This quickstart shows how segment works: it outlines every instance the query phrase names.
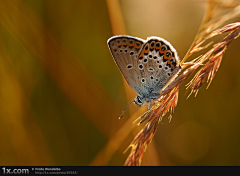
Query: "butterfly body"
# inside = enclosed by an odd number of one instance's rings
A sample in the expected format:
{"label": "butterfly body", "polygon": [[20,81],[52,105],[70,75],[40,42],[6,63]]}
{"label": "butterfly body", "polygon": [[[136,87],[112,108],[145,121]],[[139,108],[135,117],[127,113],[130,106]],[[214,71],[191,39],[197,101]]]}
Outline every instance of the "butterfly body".
{"label": "butterfly body", "polygon": [[115,62],[125,79],[129,85],[138,95],[134,100],[135,104],[140,105],[140,106],[148,103],[152,104],[160,95],[160,91],[167,83],[175,78],[181,69],[179,59],[176,51],[170,43],[162,38],[158,37],[149,37],[145,40],[135,37],[124,35],[110,37],[107,42],[110,50]]}

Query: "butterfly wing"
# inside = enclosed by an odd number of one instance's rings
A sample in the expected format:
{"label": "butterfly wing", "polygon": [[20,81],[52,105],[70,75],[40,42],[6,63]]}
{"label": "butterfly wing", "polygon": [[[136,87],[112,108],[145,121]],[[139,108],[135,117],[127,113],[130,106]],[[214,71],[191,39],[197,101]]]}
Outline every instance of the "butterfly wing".
{"label": "butterfly wing", "polygon": [[157,98],[161,89],[165,86],[167,82],[172,80],[176,76],[180,69],[180,65],[179,58],[176,51],[171,44],[167,41],[159,37],[149,37],[143,45],[138,57],[137,62],[137,74],[139,75],[138,79],[138,83],[140,95],[144,96],[147,99],[152,99]]}
{"label": "butterfly wing", "polygon": [[159,92],[166,84],[168,82],[175,78],[181,69],[180,64],[179,58],[176,51],[172,45],[167,41],[162,38],[158,37],[149,37],[146,41],[142,39],[136,37],[126,36],[113,36],[108,41],[108,45],[114,59],[116,63],[122,74],[130,86],[133,90],[147,101],[149,102],[152,99],[158,98]]}
{"label": "butterfly wing", "polygon": [[138,60],[139,54],[141,51],[142,46],[145,42],[144,40],[136,37],[128,36],[124,35],[120,35],[118,36],[114,36],[110,38],[109,38],[107,42],[110,50],[115,62],[117,65],[122,74],[129,85],[134,91],[140,95],[141,91],[139,79],[139,70],[137,69],[136,68],[138,64]]}

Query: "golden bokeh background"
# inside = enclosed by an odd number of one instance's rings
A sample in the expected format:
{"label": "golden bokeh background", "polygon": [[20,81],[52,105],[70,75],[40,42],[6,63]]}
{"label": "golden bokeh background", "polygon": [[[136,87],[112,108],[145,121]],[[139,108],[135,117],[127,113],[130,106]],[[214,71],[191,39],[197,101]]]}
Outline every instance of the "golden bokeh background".
{"label": "golden bokeh background", "polygon": [[[204,12],[206,1],[189,0],[118,0],[60,0],[56,1],[42,0],[0,0],[0,7],[0,165],[75,165],[123,165],[128,153],[122,153],[143,125],[139,127],[132,123],[147,107],[140,108],[133,105],[121,120],[117,119],[121,112],[136,95],[126,84],[112,58],[106,43],[108,38],[116,34],[127,34],[145,39],[149,36],[157,36],[162,37],[171,42],[182,58],[190,46],[200,25]],[[240,64],[240,38],[230,44],[224,56],[220,68],[208,90],[205,89],[206,83],[202,87],[197,97],[192,96],[186,100],[187,94],[184,85],[180,88],[179,102],[170,124],[166,118],[160,123],[157,131],[145,154],[142,165],[240,165],[240,107],[239,103],[240,95],[240,76],[239,72]],[[122,25],[123,32],[118,28],[113,30],[113,12],[119,12],[122,16],[118,17],[115,26]],[[117,4],[119,8],[113,9],[112,2]],[[232,20],[232,22],[239,21],[239,17]]]}

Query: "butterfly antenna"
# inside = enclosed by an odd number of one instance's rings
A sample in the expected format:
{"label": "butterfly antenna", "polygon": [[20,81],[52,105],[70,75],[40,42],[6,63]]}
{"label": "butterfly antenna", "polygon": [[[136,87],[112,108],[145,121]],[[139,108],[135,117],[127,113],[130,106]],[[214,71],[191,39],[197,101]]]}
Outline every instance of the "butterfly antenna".
{"label": "butterfly antenna", "polygon": [[118,118],[121,119],[123,115],[124,115],[126,111],[129,107],[134,101],[136,99],[133,99],[125,109],[124,108],[122,115]]}

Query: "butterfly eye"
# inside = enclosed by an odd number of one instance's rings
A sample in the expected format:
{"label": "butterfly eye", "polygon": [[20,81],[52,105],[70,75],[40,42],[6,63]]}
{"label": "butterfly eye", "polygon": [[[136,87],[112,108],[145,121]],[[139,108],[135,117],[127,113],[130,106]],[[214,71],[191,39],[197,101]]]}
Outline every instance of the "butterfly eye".
{"label": "butterfly eye", "polygon": [[142,106],[143,105],[143,101],[141,97],[137,96],[134,100],[134,103],[139,106]]}
{"label": "butterfly eye", "polygon": [[142,105],[143,104],[142,99],[141,97],[137,96],[135,103],[138,105]]}

